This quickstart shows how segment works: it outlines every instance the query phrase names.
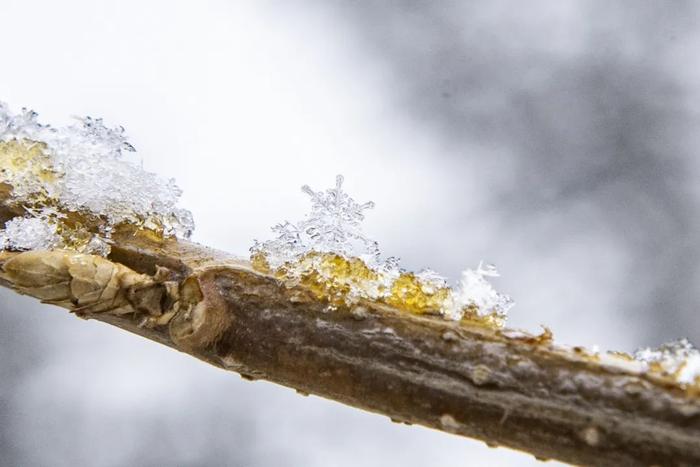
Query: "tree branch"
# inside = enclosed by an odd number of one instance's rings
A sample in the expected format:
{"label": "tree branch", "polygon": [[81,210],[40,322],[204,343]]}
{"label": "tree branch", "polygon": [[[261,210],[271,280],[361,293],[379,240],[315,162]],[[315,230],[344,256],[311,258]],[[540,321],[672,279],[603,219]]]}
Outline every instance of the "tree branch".
{"label": "tree branch", "polygon": [[[70,290],[64,300],[51,300],[87,318],[100,320],[189,354],[218,367],[240,373],[244,378],[266,380],[390,417],[394,421],[425,426],[532,453],[535,457],[591,465],[700,465],[700,401],[698,396],[654,374],[644,374],[636,363],[592,355],[580,350],[553,346],[547,334],[538,336],[406,313],[381,304],[365,302],[352,307],[333,309],[300,286],[289,287],[272,277],[254,271],[249,263],[195,244],[174,240],[158,241],[143,234],[118,234],[108,264],[121,270],[111,276],[111,287],[90,276],[82,266],[97,258],[65,252],[64,260],[47,260],[44,253],[0,254],[3,271],[0,284],[40,298]],[[115,293],[112,307],[97,309],[89,298],[96,287]],[[57,272],[51,284],[46,283],[48,263]]]}

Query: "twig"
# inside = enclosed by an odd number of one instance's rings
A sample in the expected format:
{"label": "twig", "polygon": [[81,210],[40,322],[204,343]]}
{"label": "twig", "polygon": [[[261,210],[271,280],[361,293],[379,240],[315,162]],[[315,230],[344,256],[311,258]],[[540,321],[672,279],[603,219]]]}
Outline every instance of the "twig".
{"label": "twig", "polygon": [[[627,365],[575,349],[555,347],[547,334],[537,336],[406,313],[380,304],[367,302],[350,307],[331,308],[302,287],[286,285],[272,277],[254,271],[249,263],[195,244],[173,240],[159,241],[140,234],[118,235],[108,263],[123,274],[114,291],[84,269],[65,268],[66,276],[55,275],[52,280],[68,286],[69,296],[55,302],[87,318],[100,320],[179,350],[224,369],[234,371],[249,379],[263,379],[390,417],[393,421],[425,426],[532,453],[535,457],[589,465],[700,465],[700,398],[671,382],[643,372],[632,362]],[[41,289],[36,275],[37,259],[49,253],[20,254],[6,253],[0,257],[4,270],[0,284],[46,300],[47,288]],[[87,293],[96,288],[113,292],[115,307],[96,309]],[[67,265],[93,261],[90,257],[65,252]],[[62,269],[62,260],[50,267]]]}

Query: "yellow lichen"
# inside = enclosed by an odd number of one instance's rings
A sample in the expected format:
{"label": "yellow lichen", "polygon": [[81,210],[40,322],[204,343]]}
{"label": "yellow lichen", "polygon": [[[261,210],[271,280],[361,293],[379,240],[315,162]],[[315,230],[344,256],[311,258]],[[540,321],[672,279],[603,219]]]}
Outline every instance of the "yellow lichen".
{"label": "yellow lichen", "polygon": [[286,264],[275,273],[282,279],[291,279],[298,278],[300,284],[312,291],[319,298],[326,299],[333,305],[338,306],[355,302],[360,298],[367,298],[372,295],[370,289],[376,286],[380,278],[378,274],[370,268],[359,258],[346,258],[337,254],[329,253],[310,252],[302,257],[294,264]]}
{"label": "yellow lichen", "polygon": [[[293,262],[288,262],[276,269],[271,268],[268,260],[263,252],[257,251],[251,255],[251,263],[254,269],[267,274],[271,274],[289,286],[301,286],[309,290],[318,298],[336,307],[353,305],[359,300],[364,299],[386,304],[403,311],[413,314],[429,314],[440,315],[452,300],[453,291],[448,287],[425,282],[413,273],[405,272],[392,277],[380,270],[372,268],[359,258],[353,257],[349,258],[334,253],[308,252]],[[476,306],[464,307],[462,321],[493,328],[501,328],[504,324],[506,316],[495,313],[483,315]]]}
{"label": "yellow lichen", "polygon": [[49,158],[45,152],[46,148],[45,144],[27,140],[18,140],[14,139],[0,143],[0,182],[12,187],[12,191],[22,193],[22,200],[24,204],[40,205],[52,204],[47,187],[56,181],[58,176]]}
{"label": "yellow lichen", "polygon": [[499,329],[505,326],[506,316],[498,313],[480,314],[478,306],[470,305],[462,309],[463,313],[461,318],[461,322],[466,323],[479,325],[491,328],[495,328]]}
{"label": "yellow lichen", "polygon": [[23,172],[30,172],[43,181],[49,182],[55,180],[55,174],[50,159],[44,152],[46,148],[45,144],[26,140],[20,140],[14,139],[12,140],[0,142],[0,172],[6,178],[15,176]]}
{"label": "yellow lichen", "polygon": [[[425,291],[425,286],[413,273],[404,273],[394,280],[386,280],[381,273],[371,268],[361,258],[349,258],[332,253],[309,252],[294,263],[288,263],[273,272],[280,280],[291,281],[298,280],[299,284],[310,290],[319,298],[324,299],[336,306],[353,304],[358,298],[373,299],[415,314],[438,313],[449,296],[450,290],[446,288],[440,288],[430,292]],[[253,267],[262,272],[270,272],[269,264],[262,253],[256,253],[251,258]]]}
{"label": "yellow lichen", "polygon": [[450,289],[446,287],[434,289],[430,292],[426,291],[426,287],[414,273],[402,273],[393,283],[390,290],[390,294],[384,301],[388,304],[416,314],[423,314],[432,312],[438,313],[449,298],[450,294]]}
{"label": "yellow lichen", "polygon": [[250,260],[252,265],[255,270],[268,274],[272,273],[272,270],[266,257],[262,252],[254,252],[251,256]]}

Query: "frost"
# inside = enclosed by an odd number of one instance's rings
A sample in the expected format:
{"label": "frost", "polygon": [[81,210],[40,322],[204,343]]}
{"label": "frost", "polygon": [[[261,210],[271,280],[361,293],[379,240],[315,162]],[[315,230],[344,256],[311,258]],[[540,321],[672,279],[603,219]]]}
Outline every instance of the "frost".
{"label": "frost", "polygon": [[636,360],[644,363],[647,369],[660,371],[674,377],[679,383],[688,384],[693,384],[700,375],[700,351],[696,348],[686,339],[679,339],[679,340],[663,344],[655,349],[647,348],[640,349],[635,352],[633,356]]}
{"label": "frost", "polygon": [[423,269],[415,275],[421,285],[421,289],[424,293],[429,294],[437,292],[438,290],[446,288],[448,285],[446,278],[435,271],[430,269]]}
{"label": "frost", "polygon": [[382,259],[377,242],[366,236],[362,230],[363,213],[375,205],[371,202],[360,204],[342,190],[343,176],[337,176],[335,188],[317,192],[305,185],[301,190],[310,196],[312,205],[310,215],[296,223],[286,221],[273,227],[276,238],[261,243],[257,241],[251,249],[251,258],[256,268],[273,273],[291,285],[302,283],[334,305],[355,303],[362,299],[378,300],[416,314],[433,313],[455,320],[466,318],[501,326],[508,310],[514,304],[508,296],[498,293],[486,278],[499,276],[494,266],[480,264],[476,270],[465,270],[457,288],[452,291],[444,277],[429,268],[416,273],[403,270],[395,257]]}
{"label": "frost", "polygon": [[[0,103],[0,183],[11,187],[11,198],[4,203],[27,208],[26,218],[14,219],[7,224],[2,236],[5,248],[28,249],[25,245],[47,248],[58,246],[52,222],[67,227],[55,216],[46,216],[43,208],[52,208],[64,214],[75,213],[92,222],[90,229],[94,235],[89,239],[80,231],[80,245],[83,250],[106,254],[112,229],[121,225],[131,225],[156,231],[165,236],[189,237],[193,229],[191,213],[176,206],[181,192],[172,180],[164,180],[142,169],[137,160],[126,156],[136,150],[128,143],[123,127],[109,128],[102,120],[89,117],[75,119],[76,123],[60,129],[39,123],[37,113],[26,109],[14,114],[5,104]],[[47,221],[44,242],[39,241],[38,224],[30,219]],[[23,240],[23,233],[14,228],[23,225],[35,227],[25,233],[32,241]],[[70,246],[70,238],[63,238],[65,245]],[[61,229],[70,235],[70,228]]]}
{"label": "frost", "polygon": [[490,314],[506,316],[507,313],[514,304],[513,300],[507,295],[497,292],[495,288],[488,282],[487,277],[499,277],[500,275],[494,265],[490,264],[485,265],[481,261],[476,270],[468,269],[462,272],[461,280],[453,295],[453,301],[446,306],[445,313],[451,316],[460,316],[465,306],[469,309],[471,307],[475,307],[483,312]]}

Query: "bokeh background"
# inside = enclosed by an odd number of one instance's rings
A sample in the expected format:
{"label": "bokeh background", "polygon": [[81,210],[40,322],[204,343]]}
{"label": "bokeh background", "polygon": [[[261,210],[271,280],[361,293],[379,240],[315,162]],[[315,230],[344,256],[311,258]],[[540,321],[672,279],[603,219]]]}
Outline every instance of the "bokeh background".
{"label": "bokeh background", "polygon": [[[41,113],[44,122],[67,123],[70,115],[96,115],[125,126],[147,169],[177,179],[198,225],[194,240],[244,255],[254,238],[269,239],[268,227],[282,219],[298,220],[308,207],[299,185],[331,187],[338,172],[346,175],[346,188],[361,201],[374,200],[378,207],[368,215],[366,231],[380,242],[384,254],[400,256],[408,269],[430,266],[453,279],[483,258],[498,265],[503,275],[497,287],[516,298],[509,325],[536,331],[540,322],[550,326],[559,342],[627,351],[684,336],[700,342],[699,192],[700,3],[689,1],[604,0],[358,1],[183,1],[1,0],[0,98],[16,108],[28,105]],[[417,427],[392,424],[388,419],[262,382],[249,383],[157,345],[97,323],[80,321],[60,310],[0,290],[0,466],[387,466],[536,465],[533,457]]]}

